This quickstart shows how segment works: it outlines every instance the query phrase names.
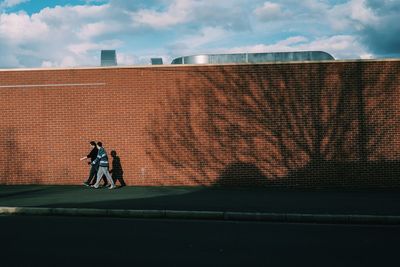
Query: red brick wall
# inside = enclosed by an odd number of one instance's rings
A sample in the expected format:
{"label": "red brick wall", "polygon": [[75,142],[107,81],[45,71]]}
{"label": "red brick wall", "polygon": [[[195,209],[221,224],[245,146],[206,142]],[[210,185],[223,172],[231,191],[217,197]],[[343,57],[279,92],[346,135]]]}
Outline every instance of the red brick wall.
{"label": "red brick wall", "polygon": [[0,184],[80,184],[87,176],[89,167],[78,159],[89,152],[89,140],[102,141],[107,151],[116,150],[121,159],[126,182],[131,185],[206,185],[303,186],[307,187],[334,186],[398,186],[400,151],[399,136],[400,60],[329,62],[243,65],[183,66],[35,70],[0,70]]}

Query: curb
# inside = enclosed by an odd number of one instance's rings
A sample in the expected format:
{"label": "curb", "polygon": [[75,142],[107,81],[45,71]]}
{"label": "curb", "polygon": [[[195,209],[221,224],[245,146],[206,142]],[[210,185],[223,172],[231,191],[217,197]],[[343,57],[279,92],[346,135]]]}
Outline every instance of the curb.
{"label": "curb", "polygon": [[103,217],[126,218],[163,219],[182,219],[205,220],[245,221],[281,222],[286,223],[309,223],[332,224],[372,224],[395,225],[400,225],[400,216],[368,215],[315,214],[276,213],[243,212],[215,211],[189,211],[167,210],[129,210],[107,209],[68,208],[49,208],[27,207],[0,207],[0,215],[20,215],[43,216],[60,216]]}

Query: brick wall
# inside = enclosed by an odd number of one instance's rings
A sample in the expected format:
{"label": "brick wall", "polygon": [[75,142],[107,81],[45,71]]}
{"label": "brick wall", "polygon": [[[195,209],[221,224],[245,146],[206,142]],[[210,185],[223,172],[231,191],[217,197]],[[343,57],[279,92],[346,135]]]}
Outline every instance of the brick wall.
{"label": "brick wall", "polygon": [[33,70],[1,70],[0,76],[0,184],[80,184],[88,175],[88,165],[78,160],[90,151],[89,140],[102,141],[107,151],[116,150],[120,157],[126,182],[131,185],[205,185],[331,187],[397,187],[400,173],[400,109],[400,60],[377,60],[373,61],[347,61],[279,64],[178,66]]}

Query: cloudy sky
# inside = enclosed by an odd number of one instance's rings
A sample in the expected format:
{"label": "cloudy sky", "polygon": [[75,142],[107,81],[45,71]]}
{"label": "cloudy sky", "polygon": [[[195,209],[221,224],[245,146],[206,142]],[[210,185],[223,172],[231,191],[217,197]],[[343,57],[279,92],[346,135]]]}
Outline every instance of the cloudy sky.
{"label": "cloudy sky", "polygon": [[400,57],[400,0],[213,0],[8,0],[0,0],[0,68],[86,66],[99,65],[100,49],[117,49],[118,65],[149,64],[150,57],[162,57],[167,64],[176,56],[210,53],[263,52],[288,51],[321,50],[328,52],[338,59]]}

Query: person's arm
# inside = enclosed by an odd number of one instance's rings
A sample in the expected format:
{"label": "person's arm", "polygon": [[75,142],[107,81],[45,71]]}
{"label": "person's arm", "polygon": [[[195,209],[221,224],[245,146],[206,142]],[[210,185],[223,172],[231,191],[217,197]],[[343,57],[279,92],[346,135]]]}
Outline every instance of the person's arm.
{"label": "person's arm", "polygon": [[94,165],[98,164],[96,163],[99,162],[101,158],[102,157],[98,154],[95,160],[90,164]]}
{"label": "person's arm", "polygon": [[97,156],[92,154],[96,153],[95,152],[95,151],[93,148],[90,153],[85,157],[83,157],[79,160],[82,161],[90,158],[91,160],[92,156]]}

